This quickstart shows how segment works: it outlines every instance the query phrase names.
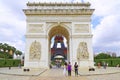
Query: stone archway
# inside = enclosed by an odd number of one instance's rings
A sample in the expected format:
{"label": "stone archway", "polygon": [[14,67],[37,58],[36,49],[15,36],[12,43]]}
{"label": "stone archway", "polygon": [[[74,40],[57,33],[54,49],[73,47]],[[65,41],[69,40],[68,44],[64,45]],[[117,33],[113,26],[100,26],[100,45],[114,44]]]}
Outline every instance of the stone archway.
{"label": "stone archway", "polygon": [[[27,28],[25,36],[26,38],[25,60],[24,67],[35,68],[49,68],[50,58],[50,41],[53,36],[59,34],[63,35],[67,40],[68,50],[69,56],[69,60],[67,61],[70,61],[72,65],[73,66],[75,62],[76,62],[80,63],[79,67],[85,67],[94,66],[93,59],[92,40],[92,33],[90,23],[92,14],[93,14],[94,9],[91,9],[90,7],[90,3],[40,3],[38,2],[34,3],[28,2],[27,5],[27,9],[25,9],[23,10],[26,16],[26,20]],[[31,51],[30,49],[31,45],[36,41],[38,43],[40,43],[40,49],[37,48],[37,49],[40,53],[39,57],[36,59],[35,57],[31,57],[32,53],[33,53],[35,49],[34,47]],[[89,57],[82,57],[85,59],[77,59],[77,53],[83,52],[85,51],[81,51],[81,48],[84,48],[86,52],[87,49],[87,56]],[[80,43],[85,42],[85,46],[82,45],[84,44],[81,44]],[[79,44],[80,44],[80,47],[79,48]],[[87,48],[86,46],[87,44]],[[38,53],[37,51],[36,53]]]}
{"label": "stone archway", "polygon": [[[70,39],[70,34],[68,30],[64,27],[60,25],[58,25],[53,27],[49,30],[48,35],[48,40],[49,44],[48,45],[50,51],[51,49],[51,45],[50,47],[52,37],[54,37],[56,35],[61,35],[65,37],[67,41],[66,45],[67,43],[67,61],[71,60],[70,59],[69,50],[69,39],[70,41],[69,37]],[[51,51],[48,52],[49,56],[49,64],[51,60]]]}

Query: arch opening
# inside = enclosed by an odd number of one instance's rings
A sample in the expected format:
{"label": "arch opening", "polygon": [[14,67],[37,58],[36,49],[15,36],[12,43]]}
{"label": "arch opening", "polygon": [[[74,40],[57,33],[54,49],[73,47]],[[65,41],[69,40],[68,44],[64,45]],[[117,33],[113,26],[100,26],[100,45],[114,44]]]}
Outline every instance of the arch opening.
{"label": "arch opening", "polygon": [[65,61],[68,61],[69,59],[69,33],[67,29],[61,26],[56,26],[54,27],[50,30],[48,34],[49,38],[48,41],[49,39],[49,51],[50,49],[49,54],[49,59],[50,63],[55,64],[59,64],[57,63],[61,64]]}

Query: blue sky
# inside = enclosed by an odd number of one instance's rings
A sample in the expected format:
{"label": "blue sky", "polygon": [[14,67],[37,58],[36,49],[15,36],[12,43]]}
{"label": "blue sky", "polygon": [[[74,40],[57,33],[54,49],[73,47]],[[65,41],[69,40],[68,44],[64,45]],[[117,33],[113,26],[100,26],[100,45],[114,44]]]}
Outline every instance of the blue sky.
{"label": "blue sky", "polygon": [[[91,8],[94,8],[95,10],[93,15],[91,19],[92,19],[91,25],[93,32],[93,47],[94,53],[106,51],[104,52],[116,52],[118,56],[119,55],[120,55],[120,19],[120,0],[88,0],[84,0],[84,2],[88,2],[89,1],[91,4]],[[26,18],[22,10],[22,9],[26,8],[26,4],[28,1],[31,2],[36,1],[38,2],[42,0],[21,0],[20,1],[16,0],[1,0],[0,3],[0,42],[5,43],[7,43],[11,45],[16,47],[18,49],[24,52],[25,48],[25,35],[24,37],[26,30],[26,22],[25,20]],[[41,1],[44,2],[80,2],[83,0],[43,0]]]}

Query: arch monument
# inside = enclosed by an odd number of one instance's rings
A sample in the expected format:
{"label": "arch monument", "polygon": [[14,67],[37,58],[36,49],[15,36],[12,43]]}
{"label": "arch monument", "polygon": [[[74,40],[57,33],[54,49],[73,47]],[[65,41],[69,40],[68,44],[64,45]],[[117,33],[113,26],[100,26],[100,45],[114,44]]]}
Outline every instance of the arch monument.
{"label": "arch monument", "polygon": [[70,61],[73,66],[75,62],[78,62],[79,66],[85,68],[85,67],[94,66],[93,58],[92,41],[92,35],[93,37],[91,30],[91,17],[93,13],[94,9],[91,9],[90,7],[90,3],[50,3],[28,2],[27,4],[27,8],[22,10],[24,11],[24,13],[26,16],[26,47],[25,54],[24,67],[35,68],[49,68],[49,65],[51,61],[51,45],[51,40],[54,36],[59,34],[64,36],[66,38],[67,42],[67,61]]}

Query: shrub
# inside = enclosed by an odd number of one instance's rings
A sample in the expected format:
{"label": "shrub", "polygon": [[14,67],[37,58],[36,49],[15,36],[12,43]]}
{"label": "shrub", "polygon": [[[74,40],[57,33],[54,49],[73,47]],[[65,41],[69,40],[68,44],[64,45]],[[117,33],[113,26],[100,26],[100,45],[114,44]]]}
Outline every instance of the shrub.
{"label": "shrub", "polygon": [[0,59],[0,67],[10,67],[8,66],[14,67],[18,66],[21,61],[17,59]]}
{"label": "shrub", "polygon": [[112,58],[114,59],[110,58],[112,59],[96,59],[94,60],[96,64],[95,65],[96,67],[98,63],[102,63],[103,65],[104,62],[109,64],[107,65],[111,67],[116,67],[117,64],[120,64],[120,58]]}

